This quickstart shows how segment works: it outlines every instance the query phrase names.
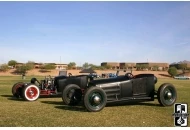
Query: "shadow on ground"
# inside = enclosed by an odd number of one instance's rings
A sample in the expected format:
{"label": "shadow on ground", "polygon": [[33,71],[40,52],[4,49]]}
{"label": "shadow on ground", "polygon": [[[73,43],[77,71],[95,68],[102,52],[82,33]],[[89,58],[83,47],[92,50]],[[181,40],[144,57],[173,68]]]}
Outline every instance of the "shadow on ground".
{"label": "shadow on ground", "polygon": [[[88,112],[85,108],[83,104],[83,103],[78,104],[80,105],[74,106],[70,106],[63,103],[65,102],[59,101],[40,101],[43,103],[47,104],[51,104],[56,105],[55,108],[66,110],[73,111]],[[105,106],[108,107],[114,107],[125,106],[138,105],[149,106],[154,107],[152,106],[156,107],[154,106],[159,107],[161,107],[160,104],[149,103],[145,102],[124,102],[126,103],[122,102],[124,103],[109,103]]]}
{"label": "shadow on ground", "polygon": [[171,78],[171,76],[166,74],[158,74],[161,76]]}
{"label": "shadow on ground", "polygon": [[40,98],[61,98],[62,95],[60,94],[56,94],[58,95],[42,95],[44,96],[40,95]]}
{"label": "shadow on ground", "polygon": [[124,106],[138,105],[147,106],[152,106],[161,107],[160,104],[156,104],[152,103],[148,102],[150,103],[144,102],[124,102],[120,103],[109,103],[105,106],[107,107],[111,107]]}
{"label": "shadow on ground", "polygon": [[8,100],[21,101],[26,101],[22,98],[18,98],[14,97],[11,95],[0,95],[3,97],[7,97]]}
{"label": "shadow on ground", "polygon": [[65,110],[74,111],[87,112],[86,110],[81,103],[79,105],[73,106],[66,105],[63,101],[40,101],[43,103],[47,104],[51,104],[56,105],[55,108]]}
{"label": "shadow on ground", "polygon": [[51,72],[51,71],[43,69],[40,69],[39,72],[44,73],[46,73]]}

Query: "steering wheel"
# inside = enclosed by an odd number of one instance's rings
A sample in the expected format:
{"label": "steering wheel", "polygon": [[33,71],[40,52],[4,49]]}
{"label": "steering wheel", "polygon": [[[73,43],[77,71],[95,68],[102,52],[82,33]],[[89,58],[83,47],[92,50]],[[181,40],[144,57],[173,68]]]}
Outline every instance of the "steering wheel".
{"label": "steering wheel", "polygon": [[127,73],[124,75],[130,79],[134,78],[133,77],[133,74],[131,73]]}
{"label": "steering wheel", "polygon": [[69,75],[69,77],[73,75],[71,73],[67,74]]}

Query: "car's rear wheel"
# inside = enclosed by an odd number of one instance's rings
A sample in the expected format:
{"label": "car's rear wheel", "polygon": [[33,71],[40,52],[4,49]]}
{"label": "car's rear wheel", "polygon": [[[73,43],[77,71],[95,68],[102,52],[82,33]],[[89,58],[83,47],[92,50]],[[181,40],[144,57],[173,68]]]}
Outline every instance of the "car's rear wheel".
{"label": "car's rear wheel", "polygon": [[21,97],[22,97],[22,88],[24,84],[23,82],[19,82],[15,84],[14,84],[12,88],[12,92],[13,96],[18,98]]}
{"label": "car's rear wheel", "polygon": [[23,96],[25,100],[30,101],[34,101],[38,99],[40,95],[40,91],[39,87],[34,84],[28,84],[24,87],[23,92]]}
{"label": "car's rear wheel", "polygon": [[172,84],[166,83],[163,84],[159,87],[158,92],[157,94],[159,103],[163,106],[172,106],[176,101],[177,97],[177,93],[175,88]]}
{"label": "car's rear wheel", "polygon": [[75,84],[69,84],[71,85],[67,85],[63,90],[62,94],[62,98],[63,102],[67,105],[72,105],[72,106],[76,105],[81,101],[82,97],[82,92],[79,86]]}
{"label": "car's rear wheel", "polygon": [[101,111],[105,106],[107,102],[107,98],[106,94],[101,88],[97,87],[93,87],[89,88],[85,94],[84,99],[84,105],[88,111],[93,112]]}

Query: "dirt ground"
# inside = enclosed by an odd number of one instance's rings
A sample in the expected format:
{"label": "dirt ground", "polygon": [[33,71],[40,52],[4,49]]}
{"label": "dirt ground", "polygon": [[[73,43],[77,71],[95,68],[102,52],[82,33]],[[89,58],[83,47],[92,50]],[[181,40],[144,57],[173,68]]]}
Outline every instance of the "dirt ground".
{"label": "dirt ground", "polygon": [[[40,72],[40,70],[38,69],[33,69],[35,70],[28,71],[26,75],[26,76],[29,75],[27,76],[33,75],[46,76],[50,75],[53,76],[57,76],[59,74],[59,70],[54,70],[47,72]],[[134,71],[132,72],[134,76],[135,75],[145,73],[150,73],[155,75],[156,77],[161,78],[171,78],[168,74],[168,72],[166,71]],[[11,70],[10,70],[7,72],[0,72],[0,76],[21,76],[19,75],[18,75],[12,72],[16,71],[13,69]],[[100,75],[103,73],[116,73],[116,70],[96,70],[97,74]],[[78,73],[81,71],[79,70],[68,70],[67,73],[71,73],[73,75],[78,75],[82,73]],[[127,72],[120,71],[119,74],[119,75],[123,75]]]}

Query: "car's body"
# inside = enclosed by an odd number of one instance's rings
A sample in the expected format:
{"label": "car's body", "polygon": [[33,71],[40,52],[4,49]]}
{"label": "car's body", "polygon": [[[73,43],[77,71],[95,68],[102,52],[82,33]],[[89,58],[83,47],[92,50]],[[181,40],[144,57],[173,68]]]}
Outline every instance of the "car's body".
{"label": "car's body", "polygon": [[14,97],[21,98],[23,98],[28,101],[33,101],[37,100],[40,96],[60,95],[65,87],[66,86],[72,83],[79,85],[83,85],[79,83],[81,81],[80,77],[85,77],[83,76],[90,78],[88,79],[92,79],[92,77],[87,75],[71,76],[59,75],[61,76],[52,77],[50,76],[46,77],[42,80],[40,80],[40,81],[35,78],[32,78],[30,83],[19,82],[13,85],[12,89],[12,93]]}
{"label": "car's body", "polygon": [[[70,84],[75,84],[79,86],[86,86],[89,81],[93,80],[94,76],[92,75],[83,75],[71,76],[73,75],[69,73],[69,76],[64,75],[60,75],[55,77],[47,76],[42,80],[40,80],[40,81],[35,78],[32,78],[30,83],[19,82],[13,85],[12,89],[12,93],[14,97],[20,98],[24,98],[24,99],[29,101],[33,101],[37,100],[40,96],[45,96],[58,95],[62,94],[63,89]],[[83,83],[84,79],[87,79],[85,83]]]}
{"label": "car's body", "polygon": [[[75,105],[81,101],[82,100],[83,101],[86,108],[90,111],[98,111],[102,110],[107,103],[123,102],[132,101],[153,101],[155,98],[155,94],[158,98],[158,100],[161,105],[166,106],[170,106],[174,104],[176,100],[177,96],[177,94],[175,88],[172,84],[166,83],[161,85],[158,91],[155,90],[155,85],[157,82],[157,78],[152,74],[138,74],[140,75],[131,76],[127,75],[123,76],[119,76],[115,78],[102,79],[94,80],[87,82],[87,77],[83,76],[80,76],[80,83],[84,83],[83,84],[79,84],[77,85],[73,83],[67,86],[63,89],[62,98],[65,103],[66,101],[66,104]],[[71,95],[72,96],[67,96],[67,95]],[[73,79],[73,81],[75,80],[77,79]],[[64,85],[59,85],[62,86]]]}
{"label": "car's body", "polygon": [[114,102],[127,100],[144,99],[150,100],[154,100],[155,85],[154,76],[151,74],[140,74],[142,75],[137,75],[135,78],[131,79],[126,76],[119,76],[116,78],[105,79],[99,80],[94,80],[89,83],[89,87],[98,87],[104,90],[107,96],[107,102]]}
{"label": "car's body", "polygon": [[190,78],[190,77],[189,77],[182,75],[177,75],[179,76],[174,76],[174,79],[185,80],[189,80]]}

